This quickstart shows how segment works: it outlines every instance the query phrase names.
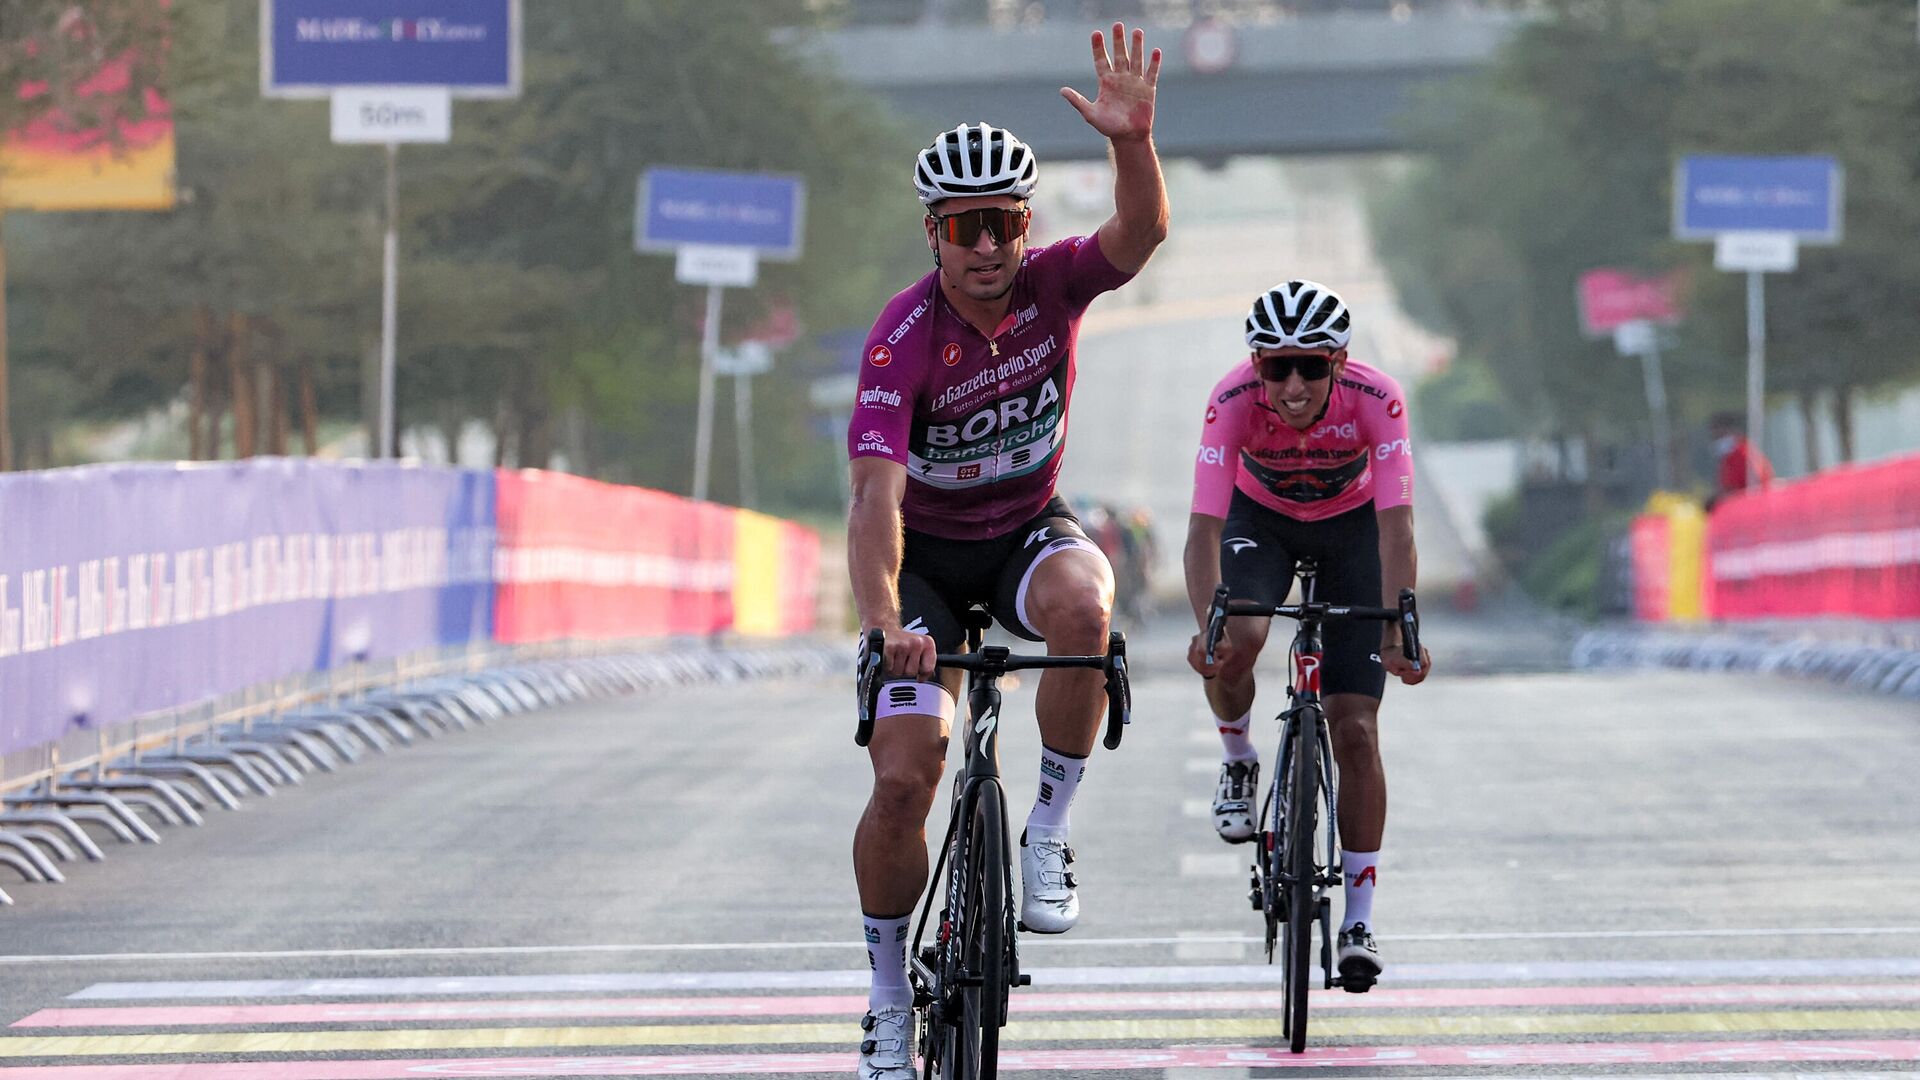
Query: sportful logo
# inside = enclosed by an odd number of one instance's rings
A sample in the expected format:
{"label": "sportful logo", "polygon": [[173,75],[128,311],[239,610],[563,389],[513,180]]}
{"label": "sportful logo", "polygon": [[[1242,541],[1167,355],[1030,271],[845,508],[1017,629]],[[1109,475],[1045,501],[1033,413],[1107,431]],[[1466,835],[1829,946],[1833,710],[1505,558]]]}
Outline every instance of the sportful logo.
{"label": "sportful logo", "polygon": [[1246,550],[1257,548],[1258,544],[1253,539],[1241,537],[1228,538],[1223,544],[1234,554],[1238,554]]}
{"label": "sportful logo", "polygon": [[858,400],[860,405],[870,405],[883,404],[888,406],[897,407],[901,405],[903,399],[899,393],[877,388],[872,388],[860,391]]}
{"label": "sportful logo", "polygon": [[918,703],[918,692],[916,687],[912,685],[900,685],[896,684],[888,689],[889,703],[896,708],[905,708],[913,706]]}

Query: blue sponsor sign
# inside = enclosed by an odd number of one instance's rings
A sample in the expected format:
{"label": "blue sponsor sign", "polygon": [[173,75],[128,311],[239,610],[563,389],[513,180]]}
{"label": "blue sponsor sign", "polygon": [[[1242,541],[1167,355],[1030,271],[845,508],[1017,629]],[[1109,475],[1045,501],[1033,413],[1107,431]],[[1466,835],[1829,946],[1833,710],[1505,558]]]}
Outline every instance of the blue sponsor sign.
{"label": "blue sponsor sign", "polygon": [[1735,156],[1692,156],[1681,159],[1675,171],[1675,236],[1682,239],[1710,239],[1725,232],[1762,232],[1791,233],[1804,242],[1836,243],[1841,236],[1844,173],[1836,158],[1821,156],[1743,157]]}
{"label": "blue sponsor sign", "polygon": [[635,245],[642,252],[672,251],[683,245],[706,245],[753,248],[763,258],[779,261],[798,259],[802,245],[805,191],[803,179],[791,176],[664,168],[648,170],[642,177],[636,207]]}
{"label": "blue sponsor sign", "polygon": [[261,0],[262,92],[270,97],[315,97],[343,87],[449,87],[454,97],[512,97],[520,94],[520,0]]}

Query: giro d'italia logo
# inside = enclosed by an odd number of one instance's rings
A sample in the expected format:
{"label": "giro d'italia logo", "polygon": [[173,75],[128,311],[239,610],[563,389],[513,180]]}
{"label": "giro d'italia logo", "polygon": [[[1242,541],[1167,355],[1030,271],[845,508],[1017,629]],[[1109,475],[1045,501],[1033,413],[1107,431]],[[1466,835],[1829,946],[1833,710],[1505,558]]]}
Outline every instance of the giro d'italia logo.
{"label": "giro d'italia logo", "polygon": [[875,345],[869,353],[869,362],[876,367],[885,367],[889,365],[892,359],[891,352],[885,345]]}
{"label": "giro d'italia logo", "polygon": [[942,359],[944,364],[949,367],[955,366],[960,362],[962,355],[961,347],[956,342],[948,342],[942,350]]}

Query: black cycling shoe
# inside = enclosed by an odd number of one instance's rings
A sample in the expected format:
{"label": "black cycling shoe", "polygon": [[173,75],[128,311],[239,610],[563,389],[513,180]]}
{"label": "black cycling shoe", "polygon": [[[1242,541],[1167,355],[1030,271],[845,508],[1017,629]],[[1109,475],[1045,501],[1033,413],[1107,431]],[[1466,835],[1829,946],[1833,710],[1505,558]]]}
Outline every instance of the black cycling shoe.
{"label": "black cycling shoe", "polygon": [[1342,988],[1351,993],[1364,993],[1369,991],[1384,971],[1375,938],[1364,923],[1358,923],[1338,935],[1338,968]]}

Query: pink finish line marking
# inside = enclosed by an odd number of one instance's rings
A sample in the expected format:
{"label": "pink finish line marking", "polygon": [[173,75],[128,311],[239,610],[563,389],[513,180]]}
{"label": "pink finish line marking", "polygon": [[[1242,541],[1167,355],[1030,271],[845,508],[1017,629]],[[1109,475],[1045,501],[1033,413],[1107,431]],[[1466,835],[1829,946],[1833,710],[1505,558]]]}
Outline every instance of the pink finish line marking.
{"label": "pink finish line marking", "polygon": [[[88,1028],[456,1021],[517,1019],[855,1016],[865,1008],[865,999],[851,996],[735,996],[711,997],[362,1002],[310,1004],[56,1008],[42,1010],[13,1023],[12,1028]],[[1315,992],[1313,1009],[1474,1008],[1580,1006],[1714,1006],[1920,1002],[1920,983],[1894,984],[1637,986],[1398,989],[1377,988],[1367,995]],[[1020,993],[1012,998],[1013,1015],[1182,1011],[1218,1013],[1281,1008],[1282,994],[1269,991],[1202,991],[1198,992]]]}
{"label": "pink finish line marking", "polygon": [[[1807,1041],[1449,1045],[1311,1049],[1297,1056],[1282,1049],[1243,1047],[1002,1051],[1001,1070],[1063,1072],[1185,1068],[1339,1068],[1599,1066],[1792,1062],[1920,1062],[1920,1040]],[[421,1077],[636,1076],[848,1072],[855,1062],[849,1053],[826,1054],[731,1054],[583,1057],[458,1058],[402,1060],[337,1060],[178,1064],[39,1066],[0,1068],[0,1080],[262,1080],[410,1080]]]}

